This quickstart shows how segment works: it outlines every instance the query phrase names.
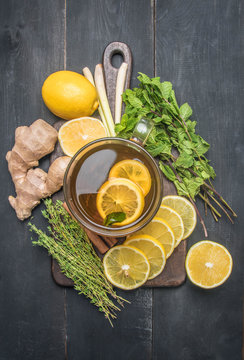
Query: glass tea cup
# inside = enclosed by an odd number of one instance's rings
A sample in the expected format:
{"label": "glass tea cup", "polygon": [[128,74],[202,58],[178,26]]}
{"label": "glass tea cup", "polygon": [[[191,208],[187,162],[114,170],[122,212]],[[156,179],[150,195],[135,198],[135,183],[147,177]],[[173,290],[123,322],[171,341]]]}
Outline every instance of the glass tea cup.
{"label": "glass tea cup", "polygon": [[[64,197],[69,210],[73,217],[86,228],[100,235],[116,237],[123,237],[137,231],[150,222],[157,212],[161,204],[163,193],[163,185],[161,171],[154,159],[143,147],[153,127],[153,123],[149,120],[141,119],[135,128],[131,140],[128,140],[116,137],[107,137],[96,140],[82,147],[72,158],[66,170],[64,178]],[[108,227],[103,225],[103,220],[100,216],[96,208],[96,196],[99,189],[108,179],[108,174],[112,166],[118,162],[126,159],[131,159],[141,161],[148,169],[150,173],[152,182],[150,192],[146,195],[144,209],[140,217],[130,224],[123,226],[112,226]]]}

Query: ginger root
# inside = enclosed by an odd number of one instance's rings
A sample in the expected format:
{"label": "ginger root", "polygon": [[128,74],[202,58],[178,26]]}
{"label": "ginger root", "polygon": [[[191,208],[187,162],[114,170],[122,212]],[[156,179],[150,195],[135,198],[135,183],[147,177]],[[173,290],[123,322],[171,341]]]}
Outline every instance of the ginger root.
{"label": "ginger root", "polygon": [[70,158],[66,156],[60,157],[55,160],[50,167],[48,173],[39,168],[32,169],[38,165],[40,159],[53,151],[58,135],[56,130],[42,119],[37,119],[30,127],[22,126],[17,128],[15,134],[15,144],[12,150],[7,153],[6,158],[8,162],[8,167],[15,185],[17,197],[9,196],[10,205],[15,209],[18,219],[23,220],[29,217],[33,208],[39,204],[41,199],[50,196],[61,188],[63,184],[64,173],[69,162]]}

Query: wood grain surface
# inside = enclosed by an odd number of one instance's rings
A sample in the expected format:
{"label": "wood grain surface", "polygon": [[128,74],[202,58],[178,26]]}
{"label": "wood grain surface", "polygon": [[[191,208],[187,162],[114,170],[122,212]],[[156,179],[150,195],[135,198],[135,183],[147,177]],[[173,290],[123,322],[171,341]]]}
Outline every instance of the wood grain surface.
{"label": "wood grain surface", "polygon": [[[243,159],[244,115],[243,89],[244,79],[244,27],[243,4],[242,0],[174,0],[170,1],[160,0],[75,0],[33,1],[1,0],[0,5],[0,88],[1,130],[0,134],[1,168],[0,211],[1,215],[0,304],[0,360],[70,360],[113,360],[152,360],[238,360],[242,358],[243,294],[244,286],[243,198],[244,163]],[[130,300],[131,304],[124,307],[112,329],[100,313],[84,297],[77,294],[74,290],[56,286],[53,281],[49,265],[50,261],[44,249],[33,248],[26,223],[18,221],[13,210],[8,204],[7,195],[15,192],[7,169],[5,154],[13,145],[15,127],[24,124],[28,125],[41,116],[52,124],[57,120],[45,107],[41,99],[41,85],[50,73],[64,68],[80,72],[85,65],[92,69],[101,59],[102,50],[112,41],[121,41],[127,43],[133,51],[133,69],[131,85],[137,86],[136,73],[141,70],[150,76],[156,75],[173,83],[179,103],[189,102],[193,110],[193,119],[198,120],[197,131],[212,145],[208,155],[217,173],[215,185],[239,215],[233,227],[224,217],[217,225],[208,214],[206,222],[210,239],[222,243],[231,251],[234,264],[231,278],[222,286],[209,292],[199,289],[187,282],[179,288],[144,289],[126,293],[119,291],[121,295]],[[188,247],[204,238],[200,224],[188,241]],[[45,229],[46,225],[41,216],[40,206],[33,211],[35,224]],[[45,170],[48,166],[49,159],[45,158],[40,164]],[[119,64],[120,58],[114,60]]]}
{"label": "wood grain surface", "polygon": [[[13,147],[15,127],[22,125],[29,125],[36,119],[41,117],[52,123],[56,121],[55,117],[46,109],[41,100],[41,87],[44,80],[50,73],[63,68],[64,16],[64,4],[60,1],[49,2],[43,7],[43,1],[39,0],[30,3],[26,1],[21,2],[13,0],[0,2],[0,78],[1,130],[0,135],[1,169],[0,173],[1,183],[0,193],[1,237],[0,286],[1,290],[0,303],[0,360],[29,359],[63,359],[65,351],[65,315],[64,310],[65,290],[58,287],[54,288],[51,280],[50,260],[44,250],[32,247],[30,234],[27,228],[28,221],[22,222],[17,220],[15,212],[8,203],[8,195],[14,194],[14,187],[7,169],[5,153]],[[45,228],[46,224],[40,213],[40,207],[33,210],[36,226]],[[47,169],[49,165],[49,158],[41,160],[42,168]]]}

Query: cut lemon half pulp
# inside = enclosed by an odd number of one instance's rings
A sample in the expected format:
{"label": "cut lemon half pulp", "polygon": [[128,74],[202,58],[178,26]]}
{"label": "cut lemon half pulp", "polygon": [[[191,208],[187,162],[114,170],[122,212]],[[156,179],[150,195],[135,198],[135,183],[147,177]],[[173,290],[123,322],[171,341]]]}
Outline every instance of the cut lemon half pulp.
{"label": "cut lemon half pulp", "polygon": [[175,245],[173,246],[177,247],[183,238],[184,232],[184,225],[181,217],[176,211],[169,207],[162,204],[157,213],[156,216],[161,218],[169,224],[172,229],[175,236]]}
{"label": "cut lemon half pulp", "polygon": [[184,227],[184,232],[183,239],[185,239],[190,236],[193,231],[195,228],[197,221],[196,211],[190,201],[189,201],[183,197],[174,195],[171,195],[164,197],[162,201],[162,205],[165,205],[170,207],[176,211],[181,217],[183,221]]}
{"label": "cut lemon half pulp", "polygon": [[148,278],[150,270],[150,265],[146,257],[143,252],[138,249],[128,246],[120,245],[112,248],[108,251],[104,257],[103,261],[105,274],[108,280],[115,286],[122,289],[126,290],[130,290],[135,289],[139,287],[145,283]]}
{"label": "cut lemon half pulp", "polygon": [[105,128],[101,121],[95,118],[89,117],[82,117],[77,119],[71,120],[62,125],[59,131],[58,136],[59,142],[62,149],[65,154],[72,157],[79,149],[90,142],[103,137],[107,136]]}
{"label": "cut lemon half pulp", "polygon": [[218,243],[210,241],[200,241],[191,247],[187,255],[185,264],[188,277],[194,284],[200,287],[208,289],[217,287],[225,282],[230,275],[232,270],[232,258],[229,252],[225,247]]}
{"label": "cut lemon half pulp", "polygon": [[152,237],[153,236],[145,235],[138,235],[136,236],[132,236],[128,239],[125,241],[124,245],[131,246],[132,246],[142,251],[146,256],[149,262],[150,266],[150,271],[148,279],[152,279],[159,275],[163,270],[165,266],[166,262],[166,256],[164,248],[159,242],[159,241]]}
{"label": "cut lemon half pulp", "polygon": [[144,197],[142,191],[139,186],[130,180],[123,178],[116,178],[108,181],[103,184],[99,190],[97,196],[96,201],[97,209],[100,215],[104,220],[108,214],[115,212],[124,212],[126,216],[125,220],[119,223],[115,223],[114,225],[123,226],[131,223],[139,218],[142,213],[144,206]]}
{"label": "cut lemon half pulp", "polygon": [[143,192],[144,196],[146,196],[150,190],[151,186],[151,178],[150,173],[146,166],[142,163],[136,160],[127,159],[119,162],[114,165],[110,171],[109,176],[109,178],[126,178],[131,180],[141,187],[141,188]]}
{"label": "cut lemon half pulp", "polygon": [[170,226],[162,219],[158,217],[155,217],[152,221],[143,228],[142,229],[137,231],[134,235],[145,235],[149,234],[154,238],[159,241],[160,244],[164,247],[166,255],[166,259],[171,255],[174,249],[175,239],[174,234]]}

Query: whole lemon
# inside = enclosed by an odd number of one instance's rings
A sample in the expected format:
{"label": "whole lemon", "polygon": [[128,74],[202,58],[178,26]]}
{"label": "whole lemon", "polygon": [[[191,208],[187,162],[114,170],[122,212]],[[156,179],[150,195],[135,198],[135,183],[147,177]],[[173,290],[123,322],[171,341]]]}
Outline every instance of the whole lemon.
{"label": "whole lemon", "polygon": [[96,89],[85,77],[78,73],[71,71],[57,71],[59,72],[52,73],[45,81],[42,88],[42,96],[45,103],[49,110],[57,116],[63,119],[68,120],[92,115],[98,106],[98,101]]}

